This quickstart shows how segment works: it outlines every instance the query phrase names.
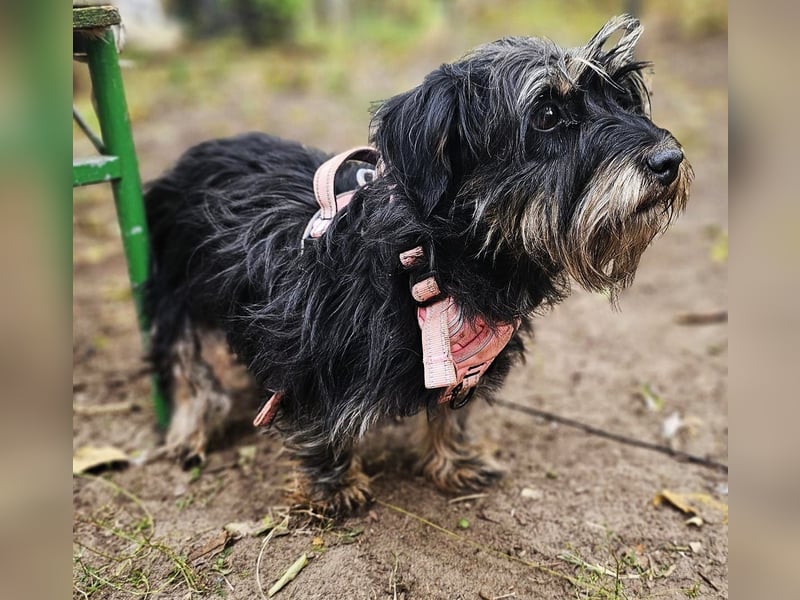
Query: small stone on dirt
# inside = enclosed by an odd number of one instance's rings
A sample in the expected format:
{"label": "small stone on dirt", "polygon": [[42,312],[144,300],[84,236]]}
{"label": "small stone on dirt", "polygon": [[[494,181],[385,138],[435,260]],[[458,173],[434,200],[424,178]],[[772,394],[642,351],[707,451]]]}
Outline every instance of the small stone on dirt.
{"label": "small stone on dirt", "polygon": [[526,487],[521,490],[520,494],[522,498],[533,500],[541,500],[543,497],[543,491],[532,488],[528,488]]}

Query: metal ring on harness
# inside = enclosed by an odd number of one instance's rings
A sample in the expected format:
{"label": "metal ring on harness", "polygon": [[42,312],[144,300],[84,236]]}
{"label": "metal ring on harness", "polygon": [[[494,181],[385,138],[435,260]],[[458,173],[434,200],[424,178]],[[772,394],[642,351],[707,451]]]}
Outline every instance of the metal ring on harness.
{"label": "metal ring on harness", "polygon": [[470,387],[463,396],[459,397],[459,395],[463,387],[463,382],[461,382],[453,389],[450,395],[449,406],[451,409],[455,410],[465,407],[471,400],[477,387]]}

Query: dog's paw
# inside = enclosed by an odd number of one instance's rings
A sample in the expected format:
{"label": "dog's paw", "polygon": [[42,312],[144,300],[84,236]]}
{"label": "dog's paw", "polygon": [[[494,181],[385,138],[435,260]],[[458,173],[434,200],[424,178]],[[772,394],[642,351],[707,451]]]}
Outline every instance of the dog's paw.
{"label": "dog's paw", "polygon": [[231,401],[227,394],[209,389],[205,389],[201,393],[174,403],[173,410],[165,441],[164,454],[180,462],[185,469],[204,463],[206,459],[206,449],[211,435],[220,431],[231,406]]}
{"label": "dog's paw", "polygon": [[205,450],[206,444],[205,436],[197,435],[187,439],[168,439],[165,445],[159,449],[158,456],[170,459],[180,464],[183,469],[187,470],[199,465],[205,464],[206,460],[206,454]]}
{"label": "dog's paw", "polygon": [[317,506],[323,514],[334,516],[345,516],[355,513],[360,509],[368,505],[372,502],[373,498],[371,491],[369,478],[364,473],[360,472],[345,484],[345,485],[334,490],[324,499],[319,502]]}
{"label": "dog's paw", "polygon": [[500,465],[487,455],[473,448],[468,451],[432,453],[423,458],[419,465],[421,473],[439,489],[444,492],[451,493],[478,491],[490,486],[503,476],[504,472]]}
{"label": "dog's paw", "polygon": [[359,465],[354,464],[343,478],[339,484],[334,487],[330,485],[321,485],[310,482],[304,482],[294,493],[292,499],[298,506],[309,507],[315,512],[326,517],[345,517],[353,514],[372,503],[373,499],[370,486],[370,479],[361,469]]}
{"label": "dog's paw", "polygon": [[202,416],[193,411],[187,410],[185,405],[179,405],[171,420],[163,449],[164,455],[178,462],[186,469],[204,463],[206,458],[205,451],[208,440],[208,435],[204,420]]}

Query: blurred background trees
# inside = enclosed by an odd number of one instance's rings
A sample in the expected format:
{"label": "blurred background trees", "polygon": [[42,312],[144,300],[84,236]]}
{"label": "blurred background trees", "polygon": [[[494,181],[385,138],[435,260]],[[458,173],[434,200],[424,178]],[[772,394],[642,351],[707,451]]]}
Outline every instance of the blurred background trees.
{"label": "blurred background trees", "polygon": [[[494,17],[499,13],[507,13],[508,20],[513,20],[516,13],[542,12],[545,17],[552,11],[548,4],[534,0],[525,3],[490,0],[87,0],[96,3],[113,3],[119,7],[131,37],[138,45],[158,49],[179,43],[175,31],[179,28],[184,39],[201,40],[224,36],[237,36],[250,46],[260,47],[283,43],[297,43],[356,29],[369,31],[372,23],[378,30],[385,29],[387,22],[404,29],[423,26],[434,18],[443,16],[450,22]],[[727,2],[723,0],[674,0],[668,3],[649,0],[562,0],[558,4],[565,19],[582,12],[603,12],[608,15],[626,12],[638,14],[657,12],[681,32],[699,35],[727,30]]]}

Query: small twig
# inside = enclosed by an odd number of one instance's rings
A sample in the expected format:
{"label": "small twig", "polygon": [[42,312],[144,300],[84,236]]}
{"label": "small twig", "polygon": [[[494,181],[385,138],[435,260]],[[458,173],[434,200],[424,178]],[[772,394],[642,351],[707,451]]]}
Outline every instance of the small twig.
{"label": "small twig", "polygon": [[236,590],[235,589],[234,587],[225,575],[226,574],[220,573],[219,573],[232,592]]}
{"label": "small twig", "polygon": [[394,552],[395,560],[392,571],[390,575],[390,581],[389,579],[390,586],[393,592],[393,600],[397,600],[397,588],[396,575],[398,567],[399,562],[399,558],[396,552]]}
{"label": "small twig", "polygon": [[728,321],[728,312],[724,310],[706,313],[686,313],[680,314],[675,317],[675,323],[682,325],[695,326],[704,325],[724,323]]}
{"label": "small twig", "polygon": [[599,564],[593,564],[589,563],[577,556],[567,552],[563,552],[556,556],[560,559],[571,564],[575,565],[602,576],[613,578],[616,582],[623,579],[632,580],[642,579],[640,574],[620,574],[618,563],[616,570],[612,570]]}
{"label": "small twig", "polygon": [[715,591],[720,591],[718,587],[702,572],[701,571],[697,571],[698,575]]}
{"label": "small twig", "polygon": [[257,558],[256,569],[256,577],[257,585],[260,595],[263,600],[268,600],[264,592],[260,574],[262,558],[266,547],[269,542],[273,537],[277,529],[288,527],[289,519],[287,515],[281,523],[270,531],[265,537]]}
{"label": "small twig", "polygon": [[594,426],[582,423],[578,421],[514,402],[497,399],[493,404],[534,416],[580,430],[586,433],[624,444],[665,454],[679,461],[686,462],[728,473],[728,465],[716,461],[677,450],[667,446],[644,441],[619,434],[609,432]]}
{"label": "small twig", "polygon": [[78,415],[91,416],[131,412],[136,409],[141,407],[140,403],[133,401],[125,401],[99,405],[91,405],[87,406],[81,405],[73,405],[73,412]]}
{"label": "small twig", "polygon": [[484,498],[489,495],[485,493],[478,493],[476,494],[472,494],[458,497],[448,500],[448,503],[452,504],[456,503],[469,501]]}

